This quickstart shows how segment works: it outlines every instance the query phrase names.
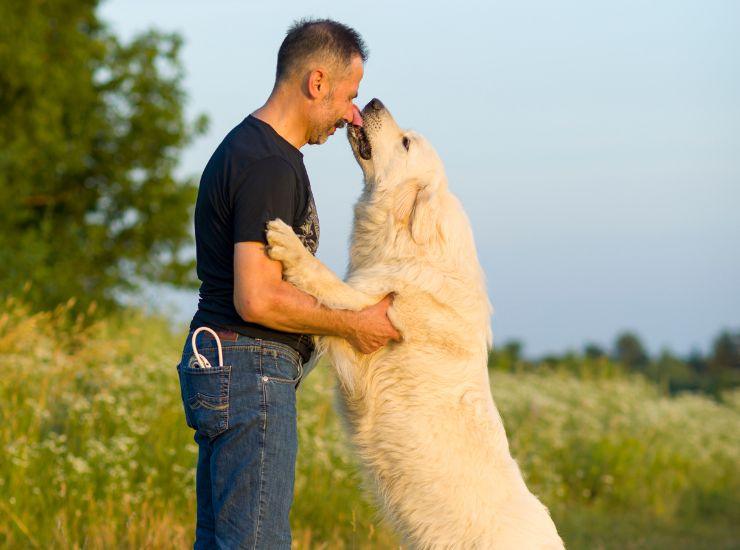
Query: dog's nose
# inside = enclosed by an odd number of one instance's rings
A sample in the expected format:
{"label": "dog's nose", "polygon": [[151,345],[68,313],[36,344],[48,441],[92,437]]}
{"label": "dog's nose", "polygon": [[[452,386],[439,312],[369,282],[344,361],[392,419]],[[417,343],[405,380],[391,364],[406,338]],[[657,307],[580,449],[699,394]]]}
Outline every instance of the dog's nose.
{"label": "dog's nose", "polygon": [[369,105],[370,109],[378,111],[384,108],[384,106],[382,102],[378,99],[377,98],[373,98],[369,103]]}

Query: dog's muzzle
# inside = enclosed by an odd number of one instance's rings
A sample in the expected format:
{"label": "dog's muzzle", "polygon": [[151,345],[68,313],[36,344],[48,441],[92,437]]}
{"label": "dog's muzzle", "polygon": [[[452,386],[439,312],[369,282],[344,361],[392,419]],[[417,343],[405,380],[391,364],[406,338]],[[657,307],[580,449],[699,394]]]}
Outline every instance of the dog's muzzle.
{"label": "dog's muzzle", "polygon": [[366,127],[371,127],[377,124],[377,115],[386,108],[379,99],[373,97],[365,106],[362,110],[361,114],[363,121],[363,127],[351,125],[348,128],[348,134],[357,146],[357,151],[360,157],[365,160],[370,160],[372,156],[372,148],[367,133]]}

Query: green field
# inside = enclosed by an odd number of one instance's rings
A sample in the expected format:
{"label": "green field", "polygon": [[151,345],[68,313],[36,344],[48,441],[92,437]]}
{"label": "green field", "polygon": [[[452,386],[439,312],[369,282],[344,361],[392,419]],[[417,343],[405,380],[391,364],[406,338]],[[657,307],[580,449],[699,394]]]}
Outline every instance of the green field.
{"label": "green field", "polygon": [[[163,320],[131,312],[92,324],[70,321],[64,307],[50,313],[30,315],[19,302],[7,301],[0,315],[0,356],[3,374],[0,383],[0,546],[11,548],[183,548],[192,544],[196,446],[184,421],[175,367],[180,354],[184,333],[172,335]],[[492,372],[493,395],[503,417],[512,450],[532,490],[550,509],[568,548],[740,548],[740,474],[737,467],[740,451],[740,391],[724,394],[722,403],[698,395],[665,396],[659,388],[636,376],[612,372],[577,375],[556,370],[536,372]],[[392,533],[376,518],[371,498],[362,495],[356,464],[347,447],[332,407],[331,369],[319,365],[299,388],[300,446],[292,521],[296,548],[387,548],[396,545]]]}

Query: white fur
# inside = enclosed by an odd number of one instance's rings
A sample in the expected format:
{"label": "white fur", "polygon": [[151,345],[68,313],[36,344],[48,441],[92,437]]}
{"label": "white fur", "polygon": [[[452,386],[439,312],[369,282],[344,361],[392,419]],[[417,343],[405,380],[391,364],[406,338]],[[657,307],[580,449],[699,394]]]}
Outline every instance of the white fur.
{"label": "white fur", "polygon": [[[365,177],[365,188],[355,208],[350,264],[346,284],[304,249],[290,227],[278,219],[268,224],[269,255],[283,262],[285,278],[329,307],[358,310],[372,304],[392,290],[397,294],[388,316],[404,337],[402,343],[392,343],[370,355],[360,354],[343,339],[328,336],[317,339],[318,351],[327,355],[339,378],[340,412],[384,512],[405,543],[414,548],[555,549],[564,547],[546,508],[528,489],[510,452],[504,427],[490,392],[487,357],[492,341],[490,318],[492,312],[468,220],[458,200],[448,190],[443,164],[429,143],[416,132],[400,130],[386,109],[366,109],[363,113],[365,131],[372,147],[372,159],[366,160],[359,156],[355,130],[349,130],[349,140]],[[411,139],[408,152],[402,143],[403,135]]]}

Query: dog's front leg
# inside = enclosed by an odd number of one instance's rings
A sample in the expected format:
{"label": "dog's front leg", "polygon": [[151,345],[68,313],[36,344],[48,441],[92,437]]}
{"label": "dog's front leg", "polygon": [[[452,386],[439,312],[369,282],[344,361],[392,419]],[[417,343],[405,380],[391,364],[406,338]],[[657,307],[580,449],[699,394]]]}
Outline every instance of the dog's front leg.
{"label": "dog's front leg", "polygon": [[[356,290],[338,277],[321,262],[308,252],[290,226],[278,219],[268,222],[267,238],[269,246],[267,251],[271,259],[282,261],[284,278],[298,288],[313,296],[320,302],[333,309],[345,309],[357,311],[378,302],[384,294],[372,295]],[[364,393],[365,368],[358,351],[344,339],[330,336],[320,337],[317,349],[319,355],[328,353],[343,389],[344,397],[351,403],[355,403],[349,408],[356,408],[362,401],[361,397]],[[397,321],[392,317],[392,308],[387,311],[391,320],[398,329]]]}
{"label": "dog's front leg", "polygon": [[347,309],[356,311],[376,303],[383,296],[371,296],[356,290],[343,281],[321,262],[309,253],[295,233],[292,228],[278,218],[267,223],[268,254],[272,259],[281,261],[283,265],[283,274],[286,280],[305,292],[313,296],[321,303],[333,309]]}

